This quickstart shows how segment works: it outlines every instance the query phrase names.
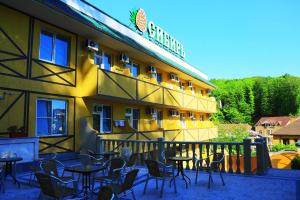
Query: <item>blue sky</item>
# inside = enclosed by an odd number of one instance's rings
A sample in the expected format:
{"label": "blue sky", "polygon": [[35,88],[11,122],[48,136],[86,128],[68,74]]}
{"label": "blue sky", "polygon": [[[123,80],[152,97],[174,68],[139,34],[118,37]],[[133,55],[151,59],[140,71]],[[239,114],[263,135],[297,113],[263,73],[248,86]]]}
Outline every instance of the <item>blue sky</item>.
{"label": "blue sky", "polygon": [[186,1],[177,0],[87,0],[91,3],[120,21],[128,25],[130,24],[129,15],[129,11],[134,8],[143,8],[147,16],[147,20],[151,20],[157,25],[161,27],[184,45],[187,62],[197,67],[211,78],[238,78],[252,76],[278,76],[287,73],[294,75],[300,76],[300,0],[184,0]]}

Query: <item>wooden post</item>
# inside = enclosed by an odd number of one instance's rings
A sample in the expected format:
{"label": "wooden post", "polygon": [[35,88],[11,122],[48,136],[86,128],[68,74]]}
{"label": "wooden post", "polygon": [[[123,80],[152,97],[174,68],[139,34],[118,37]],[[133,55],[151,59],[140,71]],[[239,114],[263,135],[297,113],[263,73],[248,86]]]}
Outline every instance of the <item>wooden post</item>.
{"label": "wooden post", "polygon": [[158,138],[157,142],[158,140],[158,158],[160,162],[164,162],[162,155],[162,153],[164,150],[164,143],[165,139],[162,137],[163,138]]}
{"label": "wooden post", "polygon": [[264,157],[265,159],[264,153],[264,149],[263,144],[264,146],[262,139],[260,138],[256,138],[255,141],[257,143],[256,146],[257,164],[257,175],[263,175],[264,173]]}
{"label": "wooden post", "polygon": [[96,153],[102,153],[103,151],[103,136],[99,135],[96,137]]}
{"label": "wooden post", "polygon": [[244,173],[248,175],[251,175],[252,174],[251,157],[251,140],[250,138],[246,138],[243,140],[244,152]]}

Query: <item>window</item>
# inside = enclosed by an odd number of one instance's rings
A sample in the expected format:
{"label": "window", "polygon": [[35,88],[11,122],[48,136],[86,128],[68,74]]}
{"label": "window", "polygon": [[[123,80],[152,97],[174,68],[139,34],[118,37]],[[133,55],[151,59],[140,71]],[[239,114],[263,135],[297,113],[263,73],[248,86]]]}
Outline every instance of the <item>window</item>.
{"label": "window", "polygon": [[39,136],[64,135],[67,133],[67,101],[61,100],[42,99],[38,99],[37,101],[36,122],[36,135]]}
{"label": "window", "polygon": [[283,144],[288,145],[289,143],[289,139],[282,139],[283,143]]}
{"label": "window", "polygon": [[139,109],[131,108],[127,108],[125,112],[125,118],[129,120],[130,124],[131,127],[137,130],[138,130],[139,116]]}
{"label": "window", "polygon": [[156,75],[156,79],[158,84],[161,84],[162,80],[162,74],[161,73],[157,73]]}
{"label": "window", "polygon": [[192,87],[190,89],[193,94],[195,94],[195,89],[196,88]]}
{"label": "window", "polygon": [[68,39],[58,35],[44,31],[42,31],[40,35],[40,44],[39,55],[39,59],[59,65],[64,66],[68,66],[69,48],[69,43]]}
{"label": "window", "polygon": [[182,128],[186,128],[186,122],[185,118],[184,113],[180,113],[180,120],[181,126]]}
{"label": "window", "polygon": [[112,107],[108,105],[95,105],[93,111],[93,128],[101,133],[108,133],[112,132]]}
{"label": "window", "polygon": [[99,68],[107,70],[111,70],[112,62],[111,55],[108,54],[100,50],[99,51],[94,53],[94,64],[99,65]]}
{"label": "window", "polygon": [[129,68],[131,73],[131,76],[136,77],[139,75],[139,68],[137,64],[131,63],[129,63],[125,65],[125,67]]}
{"label": "window", "polygon": [[157,111],[157,123],[159,128],[160,128],[164,127],[162,126],[163,120],[163,112],[161,111]]}

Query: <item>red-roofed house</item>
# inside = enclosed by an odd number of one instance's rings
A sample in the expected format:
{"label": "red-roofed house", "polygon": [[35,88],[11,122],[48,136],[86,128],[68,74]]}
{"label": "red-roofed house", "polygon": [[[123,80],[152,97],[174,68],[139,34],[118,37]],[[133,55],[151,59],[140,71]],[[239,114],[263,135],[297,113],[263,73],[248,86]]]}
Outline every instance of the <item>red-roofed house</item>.
{"label": "red-roofed house", "polygon": [[[277,117],[262,117],[255,125],[255,131],[259,132],[262,135],[270,138],[270,137],[272,138],[273,134],[277,131],[283,128],[288,126],[295,121],[300,119],[300,117],[298,116],[279,116]],[[275,142],[275,138],[272,139],[273,143],[282,143],[280,140],[276,141]]]}

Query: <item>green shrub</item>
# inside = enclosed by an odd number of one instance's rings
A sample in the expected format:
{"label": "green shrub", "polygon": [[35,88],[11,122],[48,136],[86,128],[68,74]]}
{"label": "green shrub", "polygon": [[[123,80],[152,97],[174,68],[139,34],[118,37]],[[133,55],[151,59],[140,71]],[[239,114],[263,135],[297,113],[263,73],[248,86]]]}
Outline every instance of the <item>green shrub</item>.
{"label": "green shrub", "polygon": [[296,156],[292,161],[291,163],[291,167],[292,169],[296,169],[300,170],[300,156]]}
{"label": "green shrub", "polygon": [[285,149],[285,145],[283,144],[276,144],[272,146],[272,151],[277,152]]}
{"label": "green shrub", "polygon": [[284,150],[296,150],[296,146],[292,144],[285,145],[283,144],[275,144],[274,146],[273,144],[272,151],[275,152],[276,152]]}

